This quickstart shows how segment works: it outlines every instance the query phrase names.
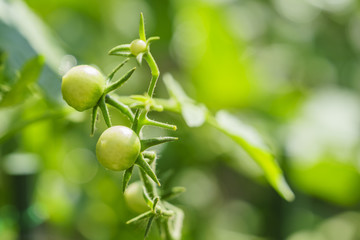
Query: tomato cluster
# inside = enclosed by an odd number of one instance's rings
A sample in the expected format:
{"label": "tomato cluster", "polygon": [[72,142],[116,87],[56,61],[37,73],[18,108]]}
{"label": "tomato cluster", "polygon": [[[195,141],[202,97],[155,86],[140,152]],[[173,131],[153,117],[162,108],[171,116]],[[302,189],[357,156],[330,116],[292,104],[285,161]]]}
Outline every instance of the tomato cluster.
{"label": "tomato cluster", "polygon": [[[100,137],[96,146],[96,154],[99,161],[105,168],[116,171],[120,171],[125,170],[133,166],[136,160],[139,155],[141,146],[139,138],[133,130],[124,126],[113,126],[104,131]],[[70,106],[79,111],[83,111],[95,107],[102,96],[105,88],[105,78],[102,73],[92,66],[86,65],[80,65],[72,68],[62,77],[62,94],[64,99]]]}

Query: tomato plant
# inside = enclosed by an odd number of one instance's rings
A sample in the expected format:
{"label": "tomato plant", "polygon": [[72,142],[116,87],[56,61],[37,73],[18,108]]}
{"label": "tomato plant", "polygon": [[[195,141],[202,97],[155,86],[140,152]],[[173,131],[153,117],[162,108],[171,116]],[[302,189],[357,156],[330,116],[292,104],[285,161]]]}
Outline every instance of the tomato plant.
{"label": "tomato plant", "polygon": [[[139,38],[128,44],[121,44],[111,49],[108,55],[128,57],[125,61],[121,62],[107,77],[105,86],[105,79],[100,72],[90,67],[78,66],[70,70],[63,78],[63,96],[69,105],[80,111],[92,108],[91,127],[91,136],[94,133],[98,112],[100,110],[108,128],[101,134],[96,147],[96,154],[99,161],[105,168],[116,171],[124,171],[122,189],[129,207],[141,214],[126,223],[133,223],[147,220],[147,225],[145,233],[146,238],[154,220],[156,221],[162,239],[176,240],[181,238],[181,231],[184,214],[182,210],[169,203],[168,200],[184,192],[184,188],[178,187],[159,193],[158,189],[161,185],[156,174],[155,167],[158,153],[147,149],[153,146],[164,143],[177,140],[176,137],[163,136],[147,139],[142,137],[142,130],[144,126],[158,127],[173,131],[178,128],[174,125],[154,120],[148,117],[148,112],[155,111],[160,112],[164,110],[180,113],[189,127],[197,127],[207,123],[225,134],[236,142],[249,156],[253,158],[262,169],[269,182],[282,197],[290,201],[295,197],[283,177],[282,172],[270,150],[266,147],[261,138],[255,130],[239,121],[225,111],[219,111],[214,117],[205,106],[188,97],[177,82],[168,74],[164,75],[164,81],[170,95],[170,99],[153,99],[155,89],[160,73],[158,66],[150,51],[150,44],[160,37],[154,37],[146,38],[143,15],[141,13],[139,32]],[[151,78],[147,92],[143,95],[133,95],[121,98],[112,92],[120,87],[129,80],[136,68],[128,70],[119,80],[112,81],[116,74],[133,56],[140,65],[143,59],[147,62],[151,72]],[[113,106],[130,120],[132,126],[113,126],[107,105]],[[134,169],[138,169],[141,181],[129,185]]]}

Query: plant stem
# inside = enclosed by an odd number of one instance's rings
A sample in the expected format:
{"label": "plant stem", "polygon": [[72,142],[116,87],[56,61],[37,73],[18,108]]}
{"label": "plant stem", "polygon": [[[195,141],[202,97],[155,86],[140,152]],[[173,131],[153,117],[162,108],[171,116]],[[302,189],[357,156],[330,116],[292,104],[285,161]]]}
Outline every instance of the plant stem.
{"label": "plant stem", "polygon": [[[155,104],[163,106],[163,111],[168,111],[177,113],[181,113],[181,110],[179,105],[176,101],[172,99],[154,98],[153,99],[155,102]],[[138,101],[136,100],[135,100],[129,96],[119,96],[113,95],[113,97],[117,98],[123,103],[127,105],[130,105]]]}

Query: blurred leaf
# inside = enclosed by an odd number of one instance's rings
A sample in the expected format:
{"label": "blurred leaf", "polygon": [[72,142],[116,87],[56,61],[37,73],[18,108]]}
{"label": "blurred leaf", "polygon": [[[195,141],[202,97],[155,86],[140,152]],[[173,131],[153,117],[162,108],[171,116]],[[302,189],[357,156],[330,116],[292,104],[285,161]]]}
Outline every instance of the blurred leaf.
{"label": "blurred leaf", "polygon": [[44,63],[44,59],[42,56],[38,56],[28,61],[26,64],[25,64],[20,72],[20,76],[17,82],[12,86],[10,91],[6,93],[0,103],[0,107],[10,107],[21,103],[25,100],[29,93],[29,86],[37,81],[40,75],[42,67]]}
{"label": "blurred leaf", "polygon": [[176,100],[180,106],[182,115],[186,123],[190,127],[199,127],[205,122],[206,118],[208,112],[206,107],[202,104],[198,104],[192,99],[188,97],[181,87],[171,75],[168,73],[164,75],[164,81],[167,88],[169,92],[170,96]]}
{"label": "blurred leaf", "polygon": [[[5,65],[6,57],[7,57],[5,53],[0,50],[0,84],[2,84],[4,82],[5,78]],[[1,92],[1,88],[0,90]]]}
{"label": "blurred leaf", "polygon": [[20,131],[34,123],[50,119],[58,119],[65,116],[70,113],[67,111],[62,109],[58,109],[58,110],[46,112],[46,113],[33,118],[22,122],[15,125],[8,129],[5,133],[0,136],[0,144],[1,144],[6,141]]}
{"label": "blurred leaf", "polygon": [[66,54],[62,48],[58,39],[53,34],[53,32],[27,5],[24,1],[0,1],[0,48],[6,50],[8,57],[7,63],[10,69],[19,69],[27,60],[35,55],[43,55],[46,60],[46,68],[45,66],[38,82],[46,96],[53,101],[58,102],[60,98],[61,79],[58,73],[59,70],[65,63],[63,58]]}
{"label": "blurred leaf", "polygon": [[294,195],[284,178],[281,170],[267,146],[263,142],[262,138],[255,129],[243,123],[239,120],[225,111],[219,111],[214,120],[205,106],[197,103],[186,95],[186,94],[181,87],[173,78],[170,74],[165,74],[164,81],[171,97],[175,99],[180,106],[182,115],[189,127],[201,126],[206,121],[208,122],[234,140],[237,144],[243,148],[252,159],[256,161],[258,165],[262,168],[268,181],[279,193],[286,200],[291,201],[294,199]]}
{"label": "blurred leaf", "polygon": [[173,211],[174,213],[175,214],[171,217],[169,219],[167,223],[167,230],[171,237],[171,239],[177,240],[181,239],[181,232],[183,224],[184,216],[184,212],[179,208],[178,208],[171,204],[167,202],[164,202],[165,207]]}
{"label": "blurred leaf", "polygon": [[187,190],[183,187],[173,187],[170,191],[163,194],[162,193],[161,199],[164,200],[170,200],[177,197],[181,194],[185,192]]}
{"label": "blurred leaf", "polygon": [[268,181],[278,192],[283,198],[291,202],[295,197],[293,193],[286,182],[281,170],[271,152],[263,142],[262,138],[256,130],[250,126],[243,123],[238,119],[233,116],[226,111],[222,110],[217,113],[215,119],[216,123],[214,124],[217,128],[228,136],[232,139],[248,153],[259,165],[263,170]]}
{"label": "blurred leaf", "polygon": [[360,179],[359,170],[349,162],[339,162],[333,159],[329,156],[323,156],[321,160],[307,167],[303,166],[293,165],[290,169],[290,176],[296,186],[301,190],[306,193],[336,204],[344,206],[350,206],[358,204],[360,200],[360,192],[357,190],[360,189]]}

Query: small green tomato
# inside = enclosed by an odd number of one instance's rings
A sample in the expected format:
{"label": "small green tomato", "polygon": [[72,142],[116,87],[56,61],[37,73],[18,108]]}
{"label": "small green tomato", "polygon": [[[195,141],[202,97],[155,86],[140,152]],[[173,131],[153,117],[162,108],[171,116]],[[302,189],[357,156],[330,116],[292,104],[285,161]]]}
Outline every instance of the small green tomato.
{"label": "small green tomato", "polygon": [[131,183],[127,188],[124,193],[125,202],[130,209],[137,213],[142,213],[146,211],[151,210],[150,209],[146,203],[144,198],[143,195],[143,188],[141,182],[137,181],[138,182]]}
{"label": "small green tomato", "polygon": [[97,143],[96,148],[96,154],[99,161],[105,168],[116,171],[120,171],[125,170],[131,167],[135,162],[140,152],[141,145],[138,137],[136,133],[131,129],[127,127],[123,126],[113,126],[104,131],[100,137]]}
{"label": "small green tomato", "polygon": [[79,111],[83,111],[87,109],[91,108],[95,106],[102,95],[104,91],[105,87],[105,79],[103,75],[95,68],[91,66],[87,65],[80,65],[72,68],[63,76],[61,89],[64,100],[72,107]]}
{"label": "small green tomato", "polygon": [[141,53],[146,51],[146,44],[143,40],[137,39],[133,41],[132,41],[130,45],[130,52],[135,56],[136,56]]}

